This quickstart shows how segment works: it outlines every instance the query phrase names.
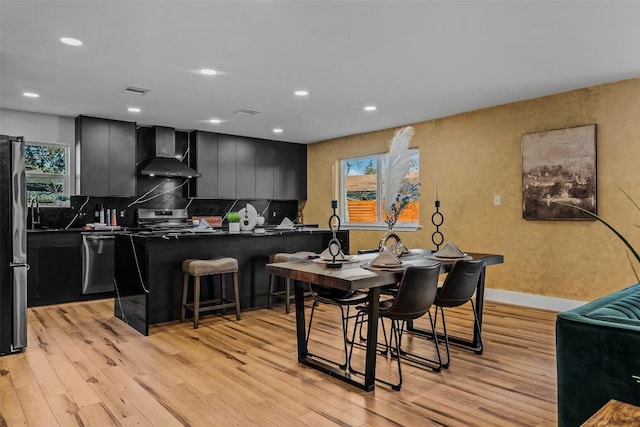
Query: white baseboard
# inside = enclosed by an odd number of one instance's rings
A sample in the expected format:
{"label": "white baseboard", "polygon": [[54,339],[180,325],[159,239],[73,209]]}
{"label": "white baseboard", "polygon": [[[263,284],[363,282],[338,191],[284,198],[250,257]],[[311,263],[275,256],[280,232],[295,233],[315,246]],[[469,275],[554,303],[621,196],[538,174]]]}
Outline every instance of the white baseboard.
{"label": "white baseboard", "polygon": [[545,296],[530,294],[504,290],[485,288],[485,300],[505,303],[560,312],[573,309],[586,303],[586,301],[581,301]]}

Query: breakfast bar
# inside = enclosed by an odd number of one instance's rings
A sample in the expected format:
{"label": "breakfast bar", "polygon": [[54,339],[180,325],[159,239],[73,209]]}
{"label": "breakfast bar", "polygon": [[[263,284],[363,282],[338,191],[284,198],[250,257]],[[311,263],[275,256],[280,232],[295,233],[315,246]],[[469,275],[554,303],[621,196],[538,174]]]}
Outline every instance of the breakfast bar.
{"label": "breakfast bar", "polygon": [[[117,235],[115,245],[115,270],[116,296],[114,300],[114,314],[144,335],[149,335],[149,325],[180,319],[182,291],[182,261],[188,258],[205,259],[216,257],[231,257],[237,259],[239,267],[239,293],[241,310],[266,306],[268,294],[268,273],[264,270],[270,254],[282,252],[310,251],[320,253],[327,245],[333,234],[329,231],[315,228],[305,228],[294,230],[268,230],[262,234],[250,232],[231,233],[220,230],[210,233],[185,233],[181,234],[165,233],[137,233]],[[349,247],[349,231],[340,231],[337,236],[346,252]],[[208,286],[203,288],[203,298],[207,297]]]}

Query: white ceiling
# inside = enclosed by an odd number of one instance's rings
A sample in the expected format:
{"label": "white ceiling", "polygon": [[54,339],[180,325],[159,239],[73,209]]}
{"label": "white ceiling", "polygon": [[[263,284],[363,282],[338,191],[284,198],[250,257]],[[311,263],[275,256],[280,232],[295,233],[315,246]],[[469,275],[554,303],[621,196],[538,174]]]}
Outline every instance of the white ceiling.
{"label": "white ceiling", "polygon": [[[500,104],[640,76],[640,2],[636,1],[345,1],[275,1],[56,1],[0,0],[0,108],[73,116],[81,114],[186,129],[200,129],[232,134],[306,143],[417,122]],[[127,85],[152,89],[145,97],[122,93]],[[64,36],[78,38],[85,44],[76,48],[59,43]],[[233,113],[242,108],[258,109],[263,113],[249,117]],[[206,77],[197,73],[203,66],[221,71],[217,76]],[[307,89],[310,95],[304,99],[293,95],[294,89]],[[39,92],[39,99],[24,98],[23,91]],[[139,106],[143,111],[135,115],[126,111],[128,106]],[[213,117],[227,120],[218,126],[206,122]],[[377,105],[377,112],[363,112],[364,105]],[[271,132],[274,126],[285,129],[279,136]]]}

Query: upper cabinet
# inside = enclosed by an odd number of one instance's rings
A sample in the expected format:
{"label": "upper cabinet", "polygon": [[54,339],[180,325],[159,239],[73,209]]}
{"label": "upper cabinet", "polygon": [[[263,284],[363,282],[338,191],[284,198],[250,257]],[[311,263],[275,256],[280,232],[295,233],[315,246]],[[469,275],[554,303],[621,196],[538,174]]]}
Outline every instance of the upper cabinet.
{"label": "upper cabinet", "polygon": [[191,197],[218,198],[218,176],[217,172],[218,164],[218,135],[210,132],[200,131],[191,131],[189,138],[189,154],[190,166],[202,175],[197,178],[193,178],[189,180],[189,194]]}
{"label": "upper cabinet", "polygon": [[125,122],[82,116],[78,116],[75,121],[76,131],[76,149],[79,156],[79,169],[77,173],[78,181],[76,186],[78,194],[97,196],[136,196],[136,126],[134,122]]}
{"label": "upper cabinet", "polygon": [[193,180],[188,190],[191,197],[230,199],[261,199],[302,200],[306,199],[306,146],[265,140],[200,131],[193,131],[190,135],[190,152],[191,166],[203,175]]}
{"label": "upper cabinet", "polygon": [[[236,198],[241,199],[253,199],[257,198],[256,185],[256,140],[244,137],[236,137]],[[259,198],[265,198],[263,195]]]}
{"label": "upper cabinet", "polygon": [[275,146],[274,173],[274,199],[281,200],[306,200],[307,194],[307,154],[306,145],[280,142],[272,142]]}

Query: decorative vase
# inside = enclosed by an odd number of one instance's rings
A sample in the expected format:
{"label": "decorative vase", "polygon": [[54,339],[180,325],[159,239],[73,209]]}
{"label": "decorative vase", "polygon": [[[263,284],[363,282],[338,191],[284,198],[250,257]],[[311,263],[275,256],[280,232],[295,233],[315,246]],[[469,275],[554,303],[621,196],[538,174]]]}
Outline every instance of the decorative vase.
{"label": "decorative vase", "polygon": [[232,233],[239,233],[240,231],[240,223],[229,223],[229,232]]}
{"label": "decorative vase", "polygon": [[380,239],[378,248],[381,253],[385,248],[387,248],[398,257],[404,253],[408,253],[408,251],[397,234],[393,232],[393,225],[389,225],[387,230],[384,235]]}

